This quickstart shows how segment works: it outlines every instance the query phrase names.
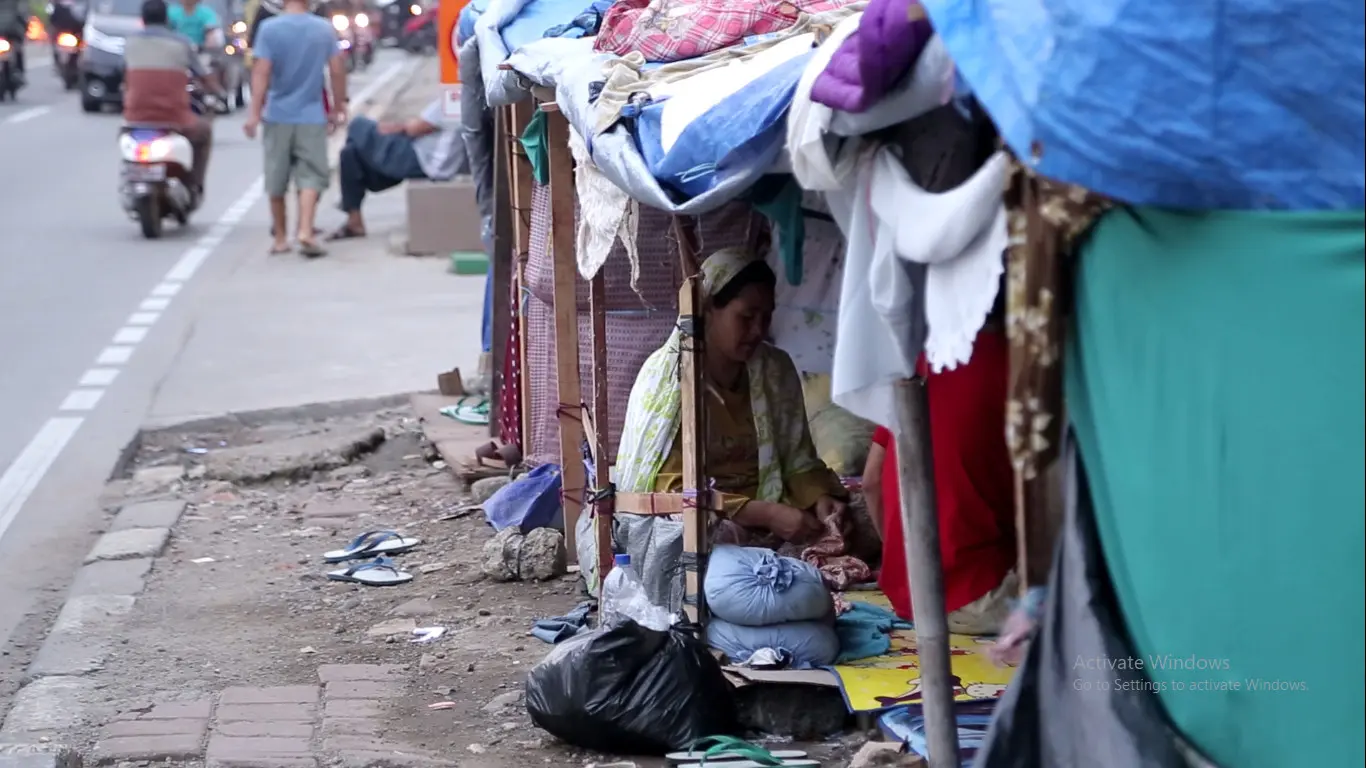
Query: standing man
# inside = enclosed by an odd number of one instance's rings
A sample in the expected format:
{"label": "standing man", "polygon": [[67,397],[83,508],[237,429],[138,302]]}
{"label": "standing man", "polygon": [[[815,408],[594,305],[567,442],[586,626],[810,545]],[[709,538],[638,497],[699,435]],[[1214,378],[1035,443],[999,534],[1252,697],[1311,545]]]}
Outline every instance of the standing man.
{"label": "standing man", "polygon": [[[252,105],[243,130],[250,139],[262,128],[265,191],[270,199],[273,241],[271,254],[289,251],[285,195],[292,177],[298,193],[299,216],[297,239],[301,254],[310,257],[326,255],[316,238],[315,219],[319,198],[327,186],[330,173],[327,155],[327,139],[331,127],[345,124],[347,98],[344,60],[332,24],[309,11],[308,0],[287,0],[280,15],[263,21],[258,31],[251,78]],[[330,73],[332,103],[330,118],[324,103],[325,92],[324,69]]]}

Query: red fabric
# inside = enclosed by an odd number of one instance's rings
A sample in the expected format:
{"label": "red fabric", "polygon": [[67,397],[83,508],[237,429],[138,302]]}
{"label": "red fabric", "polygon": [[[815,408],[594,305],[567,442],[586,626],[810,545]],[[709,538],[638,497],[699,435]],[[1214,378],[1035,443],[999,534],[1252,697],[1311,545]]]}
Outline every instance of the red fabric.
{"label": "red fabric", "polygon": [[693,58],[740,43],[745,37],[775,32],[791,26],[801,12],[814,13],[841,7],[852,0],[674,0],[617,0],[604,15],[594,46],[595,50],[624,56],[634,51],[640,52],[648,62],[668,62]]}
{"label": "red fabric", "polygon": [[[1007,342],[1001,334],[983,331],[977,337],[970,362],[956,369],[930,375],[926,382],[947,612],[958,610],[997,588],[1014,564],[1013,476],[1004,438],[1008,359]],[[892,433],[879,426],[872,439],[887,450],[881,479],[883,495],[883,560],[878,583],[899,616],[912,620],[909,580],[904,555],[895,447]]]}

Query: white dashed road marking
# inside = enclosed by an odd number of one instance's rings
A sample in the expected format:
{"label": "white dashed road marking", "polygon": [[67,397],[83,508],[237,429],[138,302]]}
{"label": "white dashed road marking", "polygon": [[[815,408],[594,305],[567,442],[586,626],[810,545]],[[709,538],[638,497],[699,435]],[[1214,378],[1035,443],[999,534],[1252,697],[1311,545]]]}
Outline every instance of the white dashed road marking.
{"label": "white dashed road marking", "polygon": [[51,108],[47,106],[37,106],[16,113],[8,117],[4,121],[5,124],[16,124],[25,122],[41,116],[49,112]]}

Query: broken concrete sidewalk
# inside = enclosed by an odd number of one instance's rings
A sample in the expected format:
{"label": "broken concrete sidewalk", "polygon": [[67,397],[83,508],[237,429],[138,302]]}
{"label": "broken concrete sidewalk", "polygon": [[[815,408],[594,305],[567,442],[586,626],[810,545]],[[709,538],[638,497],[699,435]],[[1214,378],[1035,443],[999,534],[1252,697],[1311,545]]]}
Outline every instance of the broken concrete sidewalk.
{"label": "broken concrete sidewalk", "polygon": [[306,477],[315,472],[337,469],[374,450],[385,441],[385,431],[377,427],[309,435],[271,442],[213,450],[205,456],[204,465],[207,478],[242,484],[253,484],[279,478]]}

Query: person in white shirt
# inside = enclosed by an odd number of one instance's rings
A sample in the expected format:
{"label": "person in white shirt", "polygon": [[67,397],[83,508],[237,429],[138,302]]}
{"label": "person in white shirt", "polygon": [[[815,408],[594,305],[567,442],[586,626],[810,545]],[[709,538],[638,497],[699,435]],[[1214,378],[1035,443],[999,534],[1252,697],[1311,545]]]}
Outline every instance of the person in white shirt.
{"label": "person in white shirt", "polygon": [[467,165],[460,115],[446,116],[441,99],[436,99],[419,116],[405,122],[377,122],[364,118],[356,118],[350,123],[346,142],[340,153],[338,164],[339,183],[341,190],[341,208],[347,215],[346,222],[330,235],[329,240],[363,237],[367,233],[360,208],[366,193],[383,191],[410,179],[449,180]]}

